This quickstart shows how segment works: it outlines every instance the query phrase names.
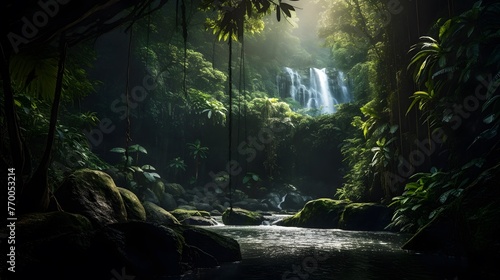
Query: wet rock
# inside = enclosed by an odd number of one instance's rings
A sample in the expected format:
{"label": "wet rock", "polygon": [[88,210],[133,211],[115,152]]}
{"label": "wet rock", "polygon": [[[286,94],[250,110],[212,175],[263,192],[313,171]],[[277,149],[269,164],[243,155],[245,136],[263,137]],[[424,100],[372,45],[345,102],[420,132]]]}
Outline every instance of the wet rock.
{"label": "wet rock", "polygon": [[151,202],[148,201],[143,203],[146,213],[146,220],[149,222],[156,223],[164,225],[180,224],[180,222],[170,213],[164,209],[157,205]]}
{"label": "wet rock", "polygon": [[180,221],[181,221],[190,217],[194,216],[201,217],[205,217],[210,218],[210,213],[209,213],[206,211],[191,210],[183,209],[178,208],[170,212],[173,216],[174,216]]}
{"label": "wet rock", "polygon": [[181,224],[185,225],[202,226],[214,226],[219,224],[213,219],[214,218],[195,216],[191,216],[181,221]]}
{"label": "wet rock", "polygon": [[322,198],[320,199],[312,200],[306,203],[303,209],[291,217],[286,218],[276,223],[277,225],[316,228],[338,228],[338,224],[342,213],[348,203],[344,201],[334,200],[327,198]]}
{"label": "wet rock", "polygon": [[223,224],[227,225],[260,225],[264,221],[264,217],[261,214],[243,209],[239,208],[235,208],[231,209],[226,209],[222,215]]}
{"label": "wet rock", "polygon": [[340,229],[362,231],[382,231],[388,226],[391,221],[393,211],[386,206],[374,203],[351,203],[346,206],[342,214],[338,225]]}
{"label": "wet rock", "polygon": [[128,219],[125,205],[118,189],[109,175],[103,172],[89,169],[82,169],[74,172],[66,178],[59,189],[54,193],[62,209],[68,212],[81,214],[88,218],[93,224],[107,224],[119,222],[124,222]]}
{"label": "wet rock", "polygon": [[241,260],[241,254],[240,247],[237,241],[232,238],[221,235],[198,227],[186,226],[172,226],[173,229],[184,237],[186,243],[191,246],[194,246],[211,255],[219,262],[232,262]]}
{"label": "wet rock", "polygon": [[303,208],[305,203],[304,197],[300,194],[296,192],[290,192],[285,196],[284,200],[280,205],[281,209],[285,210],[294,211],[299,210]]}
{"label": "wet rock", "polygon": [[126,189],[118,187],[121,196],[125,206],[127,214],[127,219],[130,220],[134,220],[145,221],[146,219],[146,213],[144,208],[137,196],[132,192]]}

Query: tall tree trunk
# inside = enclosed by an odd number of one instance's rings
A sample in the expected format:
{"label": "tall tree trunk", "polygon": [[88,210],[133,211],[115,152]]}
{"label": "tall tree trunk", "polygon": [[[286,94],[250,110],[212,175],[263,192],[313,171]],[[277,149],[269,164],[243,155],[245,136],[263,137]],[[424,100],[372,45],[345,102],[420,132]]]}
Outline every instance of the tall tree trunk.
{"label": "tall tree trunk", "polygon": [[25,152],[15,107],[14,96],[14,92],[11,79],[9,66],[11,53],[9,52],[10,48],[6,47],[7,42],[2,39],[1,46],[0,69],[2,80],[4,99],[4,108],[9,138],[10,149],[11,153],[10,154],[13,166],[8,166],[15,168],[16,174],[19,174],[16,178],[16,186],[19,192],[24,188],[24,175],[29,175],[30,168],[26,168],[26,158],[27,154]]}
{"label": "tall tree trunk", "polygon": [[59,45],[59,55],[60,53],[54,98],[52,106],[48,133],[44,153],[38,166],[35,172],[27,184],[22,193],[19,207],[21,212],[31,212],[46,211],[50,202],[48,176],[48,171],[51,160],[52,148],[54,143],[59,107],[62,91],[62,85],[64,73],[67,47],[67,44],[63,35],[61,35]]}

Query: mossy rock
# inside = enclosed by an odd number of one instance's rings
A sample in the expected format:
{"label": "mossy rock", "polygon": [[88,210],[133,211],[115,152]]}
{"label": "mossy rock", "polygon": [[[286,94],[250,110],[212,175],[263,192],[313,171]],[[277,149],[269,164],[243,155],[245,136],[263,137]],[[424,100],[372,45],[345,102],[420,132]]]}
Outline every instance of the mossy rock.
{"label": "mossy rock", "polygon": [[233,209],[227,208],[222,215],[222,220],[225,225],[260,225],[264,221],[264,217],[260,213],[254,212],[239,208],[231,208]]}
{"label": "mossy rock", "polygon": [[101,171],[86,169],[82,169],[74,172],[66,178],[59,189],[55,192],[55,196],[64,211],[83,215],[96,225],[111,224],[111,223],[124,222],[128,219],[125,205],[119,191],[111,177],[107,174]]}
{"label": "mossy rock", "polygon": [[352,203],[345,206],[345,208],[341,215],[338,227],[345,230],[368,231],[382,231],[391,222],[392,210],[384,205],[373,203]]}
{"label": "mossy rock", "polygon": [[181,221],[193,216],[200,217],[211,218],[211,216],[209,212],[205,211],[192,210],[182,209],[179,208],[169,212],[178,220]]}
{"label": "mossy rock", "polygon": [[171,194],[175,197],[180,197],[184,195],[185,194],[185,190],[180,184],[174,183],[166,183],[168,184],[164,184],[164,191]]}
{"label": "mossy rock", "polygon": [[319,228],[338,228],[338,224],[342,213],[348,203],[345,201],[329,199],[330,198],[319,198],[321,199],[312,200],[306,203],[303,209],[301,210],[293,216],[284,219],[275,224],[277,225],[298,227]]}
{"label": "mossy rock", "polygon": [[131,191],[123,188],[118,187],[119,192],[122,197],[127,213],[127,219],[130,220],[134,220],[145,221],[146,219],[146,213],[144,208],[137,196]]}
{"label": "mossy rock", "polygon": [[144,208],[146,212],[146,221],[153,223],[159,223],[157,224],[167,225],[180,224],[180,222],[170,213],[168,211],[153,203],[148,201],[147,201],[143,203]]}

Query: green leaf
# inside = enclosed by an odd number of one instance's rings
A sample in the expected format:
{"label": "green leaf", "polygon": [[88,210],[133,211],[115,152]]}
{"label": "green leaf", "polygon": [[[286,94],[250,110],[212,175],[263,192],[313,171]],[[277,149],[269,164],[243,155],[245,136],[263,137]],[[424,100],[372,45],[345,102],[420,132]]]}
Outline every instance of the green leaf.
{"label": "green leaf", "polygon": [[149,170],[153,171],[156,170],[153,166],[149,165],[143,165],[141,168],[144,170],[149,171]]}
{"label": "green leaf", "polygon": [[146,179],[150,182],[151,182],[151,183],[156,181],[155,177],[151,174],[147,172],[145,172],[143,173]]}
{"label": "green leaf", "polygon": [[252,178],[254,181],[258,181],[259,180],[259,176],[257,174],[253,174],[252,177]]}
{"label": "green leaf", "polygon": [[120,147],[114,147],[116,148],[112,148],[110,151],[110,152],[121,153],[125,153],[125,149]]}
{"label": "green leaf", "polygon": [[246,176],[244,177],[242,182],[244,183],[242,184],[247,184],[249,182],[250,178],[251,177]]}

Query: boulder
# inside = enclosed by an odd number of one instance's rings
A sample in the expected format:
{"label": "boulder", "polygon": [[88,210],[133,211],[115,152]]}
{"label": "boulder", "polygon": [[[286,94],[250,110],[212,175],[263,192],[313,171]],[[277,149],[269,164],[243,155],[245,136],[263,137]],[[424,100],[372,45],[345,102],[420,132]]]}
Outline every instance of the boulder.
{"label": "boulder", "polygon": [[55,193],[57,200],[64,211],[81,214],[88,218],[93,224],[107,224],[127,221],[127,214],[125,205],[118,189],[109,175],[103,172],[89,169],[82,169],[74,172],[67,177],[59,188]]}
{"label": "boulder", "polygon": [[384,205],[373,203],[352,203],[345,206],[345,208],[340,218],[339,225],[338,225],[340,229],[362,231],[383,231],[391,221],[393,212],[391,209]]}
{"label": "boulder", "polygon": [[210,213],[209,213],[205,211],[191,210],[182,209],[178,208],[180,209],[176,209],[170,212],[177,220],[181,221],[190,217],[194,216],[199,217],[203,217],[210,218]]}
{"label": "boulder", "polygon": [[348,203],[344,201],[330,199],[328,198],[322,198],[320,199],[312,200],[306,203],[303,209],[301,210],[293,216],[284,219],[276,223],[277,225],[286,226],[317,228],[338,228],[338,224],[342,213]]}
{"label": "boulder", "polygon": [[146,214],[145,210],[143,206],[138,198],[133,192],[123,188],[118,187],[120,194],[125,205],[128,220],[134,220],[145,221],[146,219]]}
{"label": "boulder", "polygon": [[219,224],[212,218],[196,216],[191,216],[181,221],[182,224],[184,225],[203,226],[214,226]]}
{"label": "boulder", "polygon": [[158,197],[160,201],[160,206],[168,211],[173,210],[177,208],[177,204],[174,197],[171,194],[167,193],[161,193]]}
{"label": "boulder", "polygon": [[306,201],[305,200],[302,195],[296,192],[291,192],[287,194],[286,195],[282,203],[280,204],[279,205],[282,210],[287,210],[296,211],[302,209]]}
{"label": "boulder", "polygon": [[185,190],[180,184],[172,183],[166,183],[168,184],[164,184],[164,188],[165,192],[172,194],[175,197],[180,197],[184,195],[185,194]]}
{"label": "boulder", "polygon": [[151,202],[148,201],[143,203],[144,209],[145,207],[146,217],[146,221],[160,224],[165,225],[180,224],[180,222],[170,213],[164,209],[157,205]]}
{"label": "boulder", "polygon": [[173,230],[164,226],[152,224],[144,222],[134,221],[135,222],[121,223],[109,225],[97,232],[93,240],[90,252],[95,258],[95,262],[90,269],[94,270],[96,275],[109,275],[109,279],[113,279],[113,275],[112,271],[115,270],[118,275],[122,275],[122,269],[126,269],[126,273],[132,277],[140,279],[158,279],[159,277],[171,275],[178,275],[183,272],[181,262],[184,243],[184,239]]}
{"label": "boulder", "polygon": [[222,220],[225,225],[261,225],[265,218],[261,214],[243,209],[239,208],[232,208],[226,209],[222,215]]}
{"label": "boulder", "polygon": [[64,212],[50,212],[46,213],[33,213],[20,216],[16,224],[16,236],[17,240],[16,245],[16,279],[84,279],[75,277],[75,271],[82,270],[81,264],[87,261],[87,252],[91,242],[92,223],[85,217],[81,215]]}
{"label": "boulder", "polygon": [[143,188],[143,189],[139,191],[139,197],[142,202],[151,202],[158,205],[160,204],[160,201],[156,194],[151,190],[147,188]]}
{"label": "boulder", "polygon": [[174,230],[183,236],[185,241],[188,245],[196,247],[209,254],[215,258],[219,263],[224,262],[233,262],[242,260],[240,247],[237,241],[232,238],[221,235],[214,232],[197,227],[189,226],[171,226]]}
{"label": "boulder", "polygon": [[42,240],[53,237],[69,233],[79,233],[93,230],[93,227],[89,219],[82,215],[56,211],[57,212],[37,213],[31,213],[20,216],[16,224],[16,237],[22,243],[26,241]]}
{"label": "boulder", "polygon": [[210,204],[206,203],[194,203],[194,205],[193,206],[198,210],[206,211],[209,212],[213,210],[214,209]]}

